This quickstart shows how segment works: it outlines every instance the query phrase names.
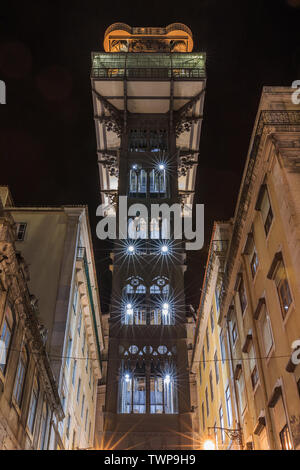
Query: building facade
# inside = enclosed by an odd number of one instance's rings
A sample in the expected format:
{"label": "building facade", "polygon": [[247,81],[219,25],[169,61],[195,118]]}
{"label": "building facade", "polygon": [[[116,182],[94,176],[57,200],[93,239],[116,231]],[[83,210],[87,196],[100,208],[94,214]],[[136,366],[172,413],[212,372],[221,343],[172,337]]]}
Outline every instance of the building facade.
{"label": "building facade", "polygon": [[[118,232],[112,255],[113,265],[112,297],[109,322],[108,362],[106,380],[106,397],[100,388],[97,413],[99,425],[98,445],[102,448],[134,449],[167,449],[190,448],[193,436],[188,364],[189,325],[186,315],[184,292],[185,248],[182,241],[168,238],[161,216],[148,217],[153,204],[193,203],[193,198],[199,147],[205,85],[205,53],[192,52],[193,46],[192,33],[186,26],[178,23],[162,28],[134,28],[122,23],[115,23],[106,30],[104,41],[104,53],[96,52],[92,54],[92,71],[91,75],[102,202],[105,207],[104,214],[115,220]],[[127,223],[127,207],[130,215]]]}
{"label": "building facade", "polygon": [[[300,281],[299,263],[300,193],[299,159],[300,137],[300,106],[293,103],[292,96],[293,90],[289,88],[265,87],[262,94],[247,159],[234,217],[227,225],[230,236],[223,269],[214,264],[213,269],[218,274],[217,293],[219,308],[216,318],[220,331],[226,332],[224,355],[228,364],[226,371],[222,370],[225,383],[229,382],[232,407],[232,427],[238,432],[244,449],[300,449],[300,371],[297,356],[297,341],[300,337],[299,309]],[[198,376],[198,384],[200,380],[197,366],[205,338],[206,319],[210,311],[210,289],[204,284],[204,300],[200,305],[198,322],[200,326],[196,331],[193,370]],[[208,328],[208,341],[218,341],[219,330],[214,335]],[[218,402],[212,405],[214,416],[218,416]],[[226,391],[221,384],[219,390],[226,402]],[[204,395],[200,385],[201,394],[198,398],[200,406]],[[214,360],[210,354],[207,360]],[[230,427],[228,420],[224,427]]]}
{"label": "building facade", "polygon": [[30,277],[29,286],[36,299],[39,309],[39,314],[47,333],[45,345],[57,385],[65,416],[61,422],[53,422],[61,439],[61,444],[56,448],[73,449],[94,448],[95,419],[97,395],[97,383],[102,377],[101,352],[103,345],[101,315],[97,281],[88,215],[86,206],[63,207],[8,207],[17,225],[17,249],[21,251],[29,264]]}
{"label": "building facade", "polygon": [[6,207],[12,205],[12,201],[8,187],[0,187],[0,336],[0,450],[38,449],[40,450],[57,448],[62,443],[56,427],[52,424],[62,422],[64,415],[55,379],[52,372],[50,362],[45,345],[46,338],[44,325],[41,321],[34,297],[28,287],[30,277],[29,268],[17,247],[16,241],[16,224]]}
{"label": "building facade", "polygon": [[238,413],[235,404],[235,384],[233,378],[232,365],[227,356],[228,331],[227,324],[220,326],[218,322],[220,311],[220,290],[231,231],[231,224],[217,221],[214,225],[209,251],[204,281],[195,330],[195,340],[191,362],[191,373],[193,378],[192,397],[192,403],[194,407],[193,429],[195,436],[195,449],[202,450],[206,440],[213,439],[217,450],[240,449],[242,444],[239,434],[240,426]]}

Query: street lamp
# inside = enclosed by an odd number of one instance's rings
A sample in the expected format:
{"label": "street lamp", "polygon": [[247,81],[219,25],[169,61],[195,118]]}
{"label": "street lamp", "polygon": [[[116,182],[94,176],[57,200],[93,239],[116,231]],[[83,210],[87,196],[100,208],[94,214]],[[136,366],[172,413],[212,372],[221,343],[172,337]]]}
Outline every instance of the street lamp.
{"label": "street lamp", "polygon": [[203,445],[203,449],[206,450],[215,450],[215,444],[213,440],[212,439],[209,439],[205,440],[205,441]]}

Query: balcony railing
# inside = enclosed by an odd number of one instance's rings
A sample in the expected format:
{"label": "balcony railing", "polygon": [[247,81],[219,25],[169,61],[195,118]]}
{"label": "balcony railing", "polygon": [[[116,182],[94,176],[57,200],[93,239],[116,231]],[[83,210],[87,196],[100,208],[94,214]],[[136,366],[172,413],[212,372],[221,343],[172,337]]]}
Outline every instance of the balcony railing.
{"label": "balcony railing", "polygon": [[92,70],[91,74],[93,78],[110,79],[122,79],[125,77],[129,79],[194,79],[205,78],[205,53],[104,53],[92,53]]}
{"label": "balcony railing", "polygon": [[204,69],[187,68],[178,70],[179,69],[165,68],[167,69],[159,68],[142,68],[120,69],[102,68],[92,67],[92,78],[98,78],[107,79],[118,78],[139,79],[171,79],[169,78],[178,79],[199,79],[205,77],[205,73]]}

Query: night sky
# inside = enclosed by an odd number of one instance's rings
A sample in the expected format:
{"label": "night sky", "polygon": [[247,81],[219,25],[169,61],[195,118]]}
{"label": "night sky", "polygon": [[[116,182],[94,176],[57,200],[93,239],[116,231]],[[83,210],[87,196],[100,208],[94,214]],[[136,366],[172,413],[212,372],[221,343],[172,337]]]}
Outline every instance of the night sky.
{"label": "night sky", "polygon": [[[5,81],[7,89],[7,104],[0,107],[0,145],[1,171],[0,184],[9,184],[16,205],[88,204],[93,236],[96,223],[95,210],[100,201],[95,132],[90,81],[91,51],[102,51],[104,31],[113,22],[124,22],[132,26],[165,26],[174,22],[182,22],[191,28],[194,38],[194,51],[204,51],[207,55],[207,85],[197,181],[196,202],[205,203],[205,248],[198,253],[189,252],[186,279],[187,301],[197,308],[213,220],[229,219],[233,214],[262,86],[267,85],[289,86],[293,80],[300,79],[300,0],[241,0],[237,1],[199,0],[193,2],[139,1],[41,1],[4,2],[0,10],[0,79]],[[94,247],[103,308],[107,308],[110,291],[107,245],[95,239]]]}

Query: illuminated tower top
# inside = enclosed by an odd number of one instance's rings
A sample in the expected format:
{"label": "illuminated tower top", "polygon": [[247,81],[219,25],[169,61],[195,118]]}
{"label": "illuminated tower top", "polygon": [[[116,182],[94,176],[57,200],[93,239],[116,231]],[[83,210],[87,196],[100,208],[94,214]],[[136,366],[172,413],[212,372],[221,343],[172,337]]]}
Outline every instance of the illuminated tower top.
{"label": "illuminated tower top", "polygon": [[191,30],[185,25],[181,23],[173,23],[165,27],[132,27],[124,23],[114,23],[107,28],[104,37],[104,50],[107,52],[191,52],[193,49],[193,40]]}

